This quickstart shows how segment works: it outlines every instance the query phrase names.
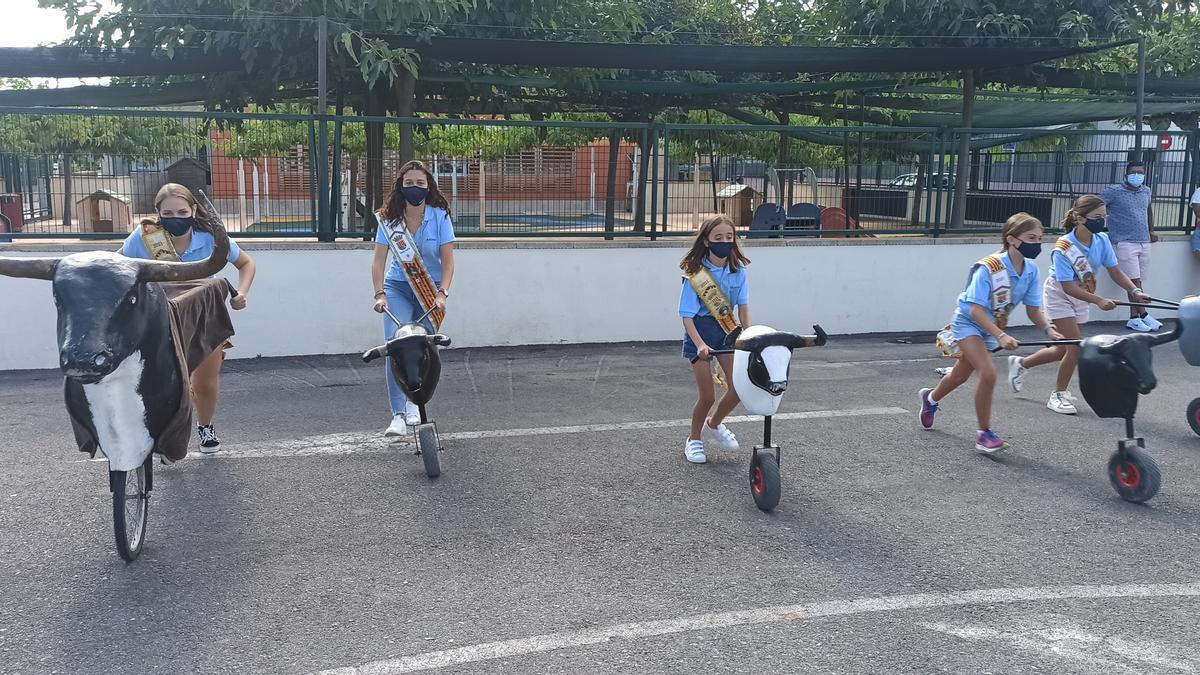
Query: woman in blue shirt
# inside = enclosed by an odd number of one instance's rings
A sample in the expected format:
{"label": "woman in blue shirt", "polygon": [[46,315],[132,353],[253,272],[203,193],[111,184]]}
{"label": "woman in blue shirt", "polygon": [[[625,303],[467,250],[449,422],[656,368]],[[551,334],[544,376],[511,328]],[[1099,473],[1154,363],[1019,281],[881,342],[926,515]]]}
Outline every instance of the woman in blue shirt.
{"label": "woman in blue shirt", "polygon": [[[1092,303],[1108,312],[1116,307],[1115,301],[1096,295],[1095,269],[1106,268],[1112,280],[1138,302],[1150,302],[1149,298],[1119,268],[1114,248],[1105,232],[1106,204],[1097,195],[1082,195],[1063,218],[1062,225],[1067,234],[1060,237],[1051,255],[1052,267],[1044,285],[1044,297],[1048,318],[1062,335],[1069,339],[1082,339],[1082,325],[1087,323]],[[1021,391],[1025,374],[1029,368],[1060,361],[1055,389],[1048,400],[1047,407],[1056,413],[1072,415],[1077,413],[1073,395],[1067,390],[1078,360],[1079,347],[1068,345],[1045,348],[1027,357],[1010,356],[1008,380],[1013,393]]]}
{"label": "woman in blue shirt", "polygon": [[[210,224],[216,215],[206,213],[189,189],[180,184],[168,183],[161,187],[155,198],[157,217],[144,219],[139,227],[123,242],[121,253],[127,257],[151,259],[142,237],[143,230],[149,233],[162,226],[169,233],[180,262],[194,262],[208,259],[216,247]],[[191,375],[191,387],[197,414],[198,432],[201,453],[212,454],[220,449],[220,441],[216,435],[214,420],[219,398],[220,371],[224,358],[224,348],[213,352]],[[247,306],[248,296],[256,274],[256,262],[231,239],[228,260],[239,272],[238,295],[229,301],[232,309],[241,310]]]}
{"label": "woman in blue shirt", "polygon": [[[941,400],[968,380],[973,372],[979,375],[975,401],[978,426],[975,448],[990,455],[1010,447],[991,428],[991,410],[996,374],[990,351],[998,347],[1015,350],[1020,344],[1004,331],[1008,315],[1019,304],[1026,304],[1028,318],[1052,339],[1062,339],[1041,313],[1042,294],[1037,268],[1031,261],[1041,253],[1043,233],[1042,222],[1025,212],[1010,217],[1002,230],[1002,251],[979,262],[972,268],[966,289],[960,296],[951,324],[953,336],[961,351],[961,357],[951,371],[932,389],[922,389],[919,393],[921,405],[920,422],[925,429],[931,428]],[[1007,288],[993,288],[993,276],[1007,273]]]}
{"label": "woman in blue shirt", "polygon": [[[425,313],[397,260],[388,265],[389,250],[387,232],[389,227],[405,227],[415,244],[424,265],[437,289],[436,305],[445,309],[454,272],[454,234],[447,200],[439,190],[432,174],[424,164],[418,161],[410,161],[401,167],[399,176],[379,213],[380,219],[372,268],[372,279],[375,291],[375,312],[383,313],[388,309],[398,320],[406,322],[415,320]],[[407,425],[420,424],[419,408],[408,401],[394,379],[390,365],[385,359],[385,372],[393,420],[385,432],[385,436],[400,436],[407,433]],[[390,317],[384,314],[384,338],[391,339],[398,327]],[[432,323],[426,318],[426,327],[432,332]]]}
{"label": "woman in blue shirt", "polygon": [[713,349],[720,349],[727,334],[700,298],[688,278],[705,269],[731,305],[737,308],[740,326],[750,326],[746,265],[750,262],[740,250],[732,221],[727,216],[719,215],[704,221],[689,252],[679,264],[684,274],[679,303],[679,312],[685,332],[682,353],[685,359],[699,359],[691,365],[698,389],[698,399],[693,410],[691,432],[685,446],[685,458],[692,463],[706,463],[705,441],[712,442],[723,450],[733,451],[739,447],[735,436],[721,421],[741,402],[732,385],[732,354],[716,355],[729,388],[710,418],[709,412],[716,400],[709,362]]}

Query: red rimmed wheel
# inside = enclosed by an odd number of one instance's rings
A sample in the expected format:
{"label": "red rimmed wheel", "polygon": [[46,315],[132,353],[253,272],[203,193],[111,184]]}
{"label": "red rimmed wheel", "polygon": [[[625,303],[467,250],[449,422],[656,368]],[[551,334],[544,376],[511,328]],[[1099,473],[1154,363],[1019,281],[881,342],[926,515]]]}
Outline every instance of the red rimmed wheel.
{"label": "red rimmed wheel", "polygon": [[751,462],[749,472],[749,479],[752,495],[757,506],[760,510],[769,511],[773,510],[779,502],[781,494],[781,483],[780,470],[775,457],[769,454],[760,452],[754,455]]}
{"label": "red rimmed wheel", "polygon": [[1143,503],[1155,496],[1161,486],[1161,472],[1157,460],[1143,449],[1138,447],[1129,447],[1123,453],[1119,451],[1113,454],[1108,463],[1108,471],[1111,484],[1122,499],[1134,503]]}
{"label": "red rimmed wheel", "polygon": [[1190,426],[1194,433],[1200,436],[1200,398],[1192,400],[1187,409],[1187,418]]}

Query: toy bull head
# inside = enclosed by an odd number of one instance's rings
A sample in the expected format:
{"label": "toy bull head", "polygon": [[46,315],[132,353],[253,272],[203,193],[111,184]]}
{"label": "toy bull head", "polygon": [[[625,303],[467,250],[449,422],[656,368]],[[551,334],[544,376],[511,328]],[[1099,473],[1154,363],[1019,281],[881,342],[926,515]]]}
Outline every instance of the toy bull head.
{"label": "toy bull head", "polygon": [[84,383],[97,383],[118,368],[129,355],[143,348],[144,337],[151,327],[160,328],[168,319],[160,289],[148,286],[147,282],[184,281],[201,279],[217,273],[225,266],[229,250],[229,243],[224,231],[214,227],[215,251],[208,260],[192,263],[179,263],[133,259],[109,252],[85,252],[58,258],[22,258],[0,257],[0,276],[51,280],[58,316],[59,363],[66,376]]}
{"label": "toy bull head", "polygon": [[802,336],[759,325],[746,328],[735,342],[733,373],[733,385],[746,410],[752,414],[767,416],[772,415],[778,410],[783,394],[787,389],[792,350],[812,346],[823,346],[827,340],[825,332],[818,326],[814,326],[815,336]]}
{"label": "toy bull head", "polygon": [[432,398],[440,377],[441,368],[438,348],[452,344],[450,338],[440,334],[430,334],[424,326],[418,323],[410,323],[400,326],[393,338],[386,343],[363,354],[363,360],[367,362],[386,356],[390,357],[390,366],[396,382],[411,402],[419,406],[427,405]]}
{"label": "toy bull head", "polygon": [[1171,332],[1155,334],[1134,334],[1122,336],[1100,335],[1086,339],[1080,344],[1079,367],[1080,388],[1086,401],[1100,418],[1132,418],[1136,412],[1138,396],[1148,394],[1158,386],[1152,363],[1152,348],[1178,339],[1183,332],[1182,323],[1178,321]]}

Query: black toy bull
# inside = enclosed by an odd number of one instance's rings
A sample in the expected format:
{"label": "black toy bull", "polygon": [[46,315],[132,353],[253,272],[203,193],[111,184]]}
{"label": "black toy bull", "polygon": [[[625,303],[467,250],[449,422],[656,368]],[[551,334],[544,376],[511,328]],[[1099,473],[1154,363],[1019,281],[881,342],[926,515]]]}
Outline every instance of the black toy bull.
{"label": "black toy bull", "polygon": [[1152,348],[1179,339],[1183,331],[1183,322],[1177,322],[1172,332],[1153,334],[1132,334],[1123,336],[1101,335],[1085,339],[1080,345],[1079,366],[1080,385],[1084,398],[1096,414],[1102,418],[1131,418],[1135,415],[1139,396],[1151,393],[1158,386],[1152,363]]}
{"label": "black toy bull", "polygon": [[391,370],[396,382],[408,399],[419,407],[421,423],[415,430],[417,445],[417,453],[421,454],[427,475],[433,479],[441,473],[439,453],[442,449],[435,425],[428,418],[426,405],[431,401],[440,379],[441,367],[439,348],[451,345],[450,337],[440,334],[431,334],[419,321],[401,324],[393,315],[393,319],[400,326],[392,338],[386,343],[364,353],[362,358],[366,363],[387,356]]}
{"label": "black toy bull", "polygon": [[[128,562],[138,557],[145,537],[154,452],[175,460],[186,454],[191,420],[187,357],[178,341],[166,290],[158,282],[193,281],[214,275],[226,265],[230,244],[224,229],[213,227],[215,250],[207,260],[191,264],[133,259],[109,252],[86,252],[53,259],[0,257],[0,275],[51,281],[58,318],[59,365],[65,376],[64,398],[82,451],[102,451],[109,464],[109,485],[113,501],[114,533],[119,554]],[[213,293],[219,291],[223,303],[225,290],[214,286]]]}
{"label": "black toy bull", "polygon": [[180,409],[184,395],[184,378],[171,331],[167,296],[157,282],[198,280],[215,274],[225,266],[230,245],[223,230],[213,232],[216,248],[210,259],[190,264],[134,259],[108,252],[79,253],[60,258],[0,258],[0,275],[51,281],[58,317],[59,364],[66,378],[66,403],[73,418],[94,433],[113,471],[130,471],[141,465],[154,447],[154,443]]}
{"label": "black toy bull", "polygon": [[[1161,471],[1156,459],[1145,450],[1145,440],[1134,436],[1134,422],[1139,396],[1151,393],[1157,385],[1152,360],[1152,348],[1181,338],[1185,333],[1184,321],[1178,320],[1172,331],[1158,334],[1102,335],[1083,340],[1080,346],[1079,367],[1080,388],[1087,403],[1100,418],[1123,418],[1126,424],[1126,437],[1118,442],[1118,449],[1110,458],[1108,465],[1110,482],[1119,495],[1128,502],[1141,503],[1151,499],[1161,487]],[[1186,356],[1190,345],[1183,345]]]}

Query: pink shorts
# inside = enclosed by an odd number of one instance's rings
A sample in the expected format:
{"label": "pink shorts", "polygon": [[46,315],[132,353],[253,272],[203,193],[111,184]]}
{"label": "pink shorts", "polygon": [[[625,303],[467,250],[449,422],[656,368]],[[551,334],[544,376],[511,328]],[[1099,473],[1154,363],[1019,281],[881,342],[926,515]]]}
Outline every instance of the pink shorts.
{"label": "pink shorts", "polygon": [[1116,242],[1114,247],[1119,269],[1131,279],[1146,281],[1150,264],[1151,243],[1127,242]]}
{"label": "pink shorts", "polygon": [[1059,283],[1051,276],[1044,282],[1043,297],[1043,307],[1047,317],[1051,322],[1064,318],[1074,318],[1078,324],[1088,323],[1091,304],[1074,298],[1066,294]]}

